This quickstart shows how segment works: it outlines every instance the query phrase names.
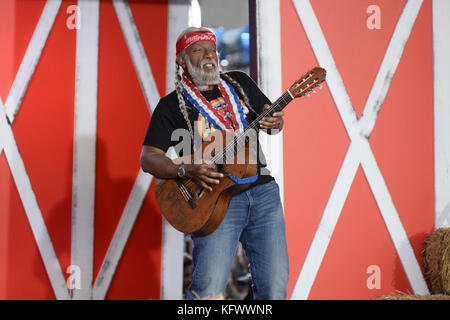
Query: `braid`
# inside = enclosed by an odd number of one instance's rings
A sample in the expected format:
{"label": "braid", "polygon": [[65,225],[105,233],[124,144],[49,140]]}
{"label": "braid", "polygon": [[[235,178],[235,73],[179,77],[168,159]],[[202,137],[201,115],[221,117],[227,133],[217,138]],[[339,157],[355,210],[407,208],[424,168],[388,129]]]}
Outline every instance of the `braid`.
{"label": "braid", "polygon": [[190,122],[188,116],[187,109],[184,98],[183,99],[181,84],[181,77],[179,74],[179,69],[180,67],[177,62],[176,66],[175,77],[175,84],[176,92],[179,103],[179,107],[182,114],[187,124],[191,137],[192,141],[194,141],[194,133]]}
{"label": "braid", "polygon": [[252,112],[258,116],[260,115],[252,108],[252,107],[249,100],[247,95],[244,91],[242,87],[237,81],[227,74],[221,72],[220,75],[222,78],[229,82],[236,88],[243,99],[245,104]]}

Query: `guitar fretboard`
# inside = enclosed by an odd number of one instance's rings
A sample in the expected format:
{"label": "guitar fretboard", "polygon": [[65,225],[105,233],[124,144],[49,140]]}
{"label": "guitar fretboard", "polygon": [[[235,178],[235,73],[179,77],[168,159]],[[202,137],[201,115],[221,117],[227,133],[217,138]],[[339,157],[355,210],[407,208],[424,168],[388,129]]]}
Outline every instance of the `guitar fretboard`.
{"label": "guitar fretboard", "polygon": [[235,136],[231,142],[227,144],[225,148],[215,156],[212,160],[215,163],[225,163],[229,160],[233,159],[236,154],[243,148],[248,141],[256,141],[257,135],[259,131],[259,122],[265,117],[271,117],[273,113],[278,112],[284,109],[293,99],[293,98],[289,91],[286,91],[266,110],[259,115],[243,132]]}

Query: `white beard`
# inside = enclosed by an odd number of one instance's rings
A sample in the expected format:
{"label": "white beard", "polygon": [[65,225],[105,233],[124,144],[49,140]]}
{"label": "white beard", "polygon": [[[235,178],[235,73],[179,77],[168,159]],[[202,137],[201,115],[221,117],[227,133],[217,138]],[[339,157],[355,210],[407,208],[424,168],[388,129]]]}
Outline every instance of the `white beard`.
{"label": "white beard", "polygon": [[[191,77],[194,84],[195,84],[199,91],[207,91],[209,86],[218,84],[220,80],[220,71],[218,65],[216,61],[212,59],[205,59],[200,62],[200,67],[194,66],[191,62],[189,56],[186,55],[185,58],[187,70]],[[215,67],[213,71],[207,72],[203,70],[203,66],[208,63],[212,63]]]}

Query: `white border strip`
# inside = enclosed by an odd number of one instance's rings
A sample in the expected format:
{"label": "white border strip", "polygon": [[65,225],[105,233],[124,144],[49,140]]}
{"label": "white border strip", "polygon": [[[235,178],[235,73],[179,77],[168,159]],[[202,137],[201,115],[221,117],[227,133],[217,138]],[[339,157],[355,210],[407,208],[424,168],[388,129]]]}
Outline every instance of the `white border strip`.
{"label": "white border strip", "polygon": [[446,0],[433,0],[433,37],[434,59],[434,114],[435,168],[435,228],[450,227],[450,89],[450,41],[450,22],[448,16],[450,12],[450,1]]}
{"label": "white border strip", "polygon": [[[281,56],[280,23],[280,0],[267,1],[263,0],[256,0],[256,32],[257,36],[258,78],[259,87],[268,97],[271,101],[275,101],[282,93]],[[284,208],[284,179],[283,156],[283,134],[269,135],[260,133],[259,137],[261,147],[266,158],[267,166],[279,185],[280,191],[280,197]]]}
{"label": "white border strip", "polygon": [[[165,300],[182,299],[183,288],[184,246],[184,234],[174,229],[163,217],[162,222],[162,245],[161,268],[161,299]],[[175,59],[176,55],[175,48],[175,43],[178,36],[188,25],[188,21],[190,6],[190,1],[186,0],[169,0],[168,15],[167,61],[166,84],[166,92],[169,93],[175,89],[174,83],[175,77]],[[167,156],[172,158],[176,157],[174,150],[170,148],[167,153]]]}
{"label": "white border strip", "polygon": [[[151,183],[153,176],[147,174],[140,170],[112,240],[98,276],[95,282],[93,293],[94,299],[104,299],[106,295],[128,239],[133,227],[138,214]],[[150,66],[128,3],[122,0],[114,0],[113,4],[132,59],[150,112],[152,112],[160,98]]]}
{"label": "white border strip", "polygon": [[4,149],[6,158],[22,202],[35,239],[52,287],[57,299],[70,299],[65,279],[53,246],[40,209],[22,158],[13,134],[11,126],[8,122],[6,113],[4,109],[3,103],[0,98],[0,144]]}
{"label": "white border strip", "polygon": [[77,30],[75,86],[74,138],[73,171],[72,208],[71,264],[79,267],[81,272],[81,288],[71,290],[73,299],[91,299],[92,295],[94,235],[95,187],[96,165],[97,110],[98,49],[99,41],[99,0],[93,0],[89,1],[81,0],[78,3],[79,7],[81,28]]}

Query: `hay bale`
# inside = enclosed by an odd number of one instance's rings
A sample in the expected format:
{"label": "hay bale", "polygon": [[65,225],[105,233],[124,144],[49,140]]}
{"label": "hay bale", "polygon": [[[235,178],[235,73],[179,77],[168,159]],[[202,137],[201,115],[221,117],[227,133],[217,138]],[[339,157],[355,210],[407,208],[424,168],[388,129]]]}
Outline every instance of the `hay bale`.
{"label": "hay bale", "polygon": [[450,295],[435,294],[431,295],[414,295],[402,293],[401,294],[395,295],[387,295],[379,297],[377,300],[450,300]]}
{"label": "hay bale", "polygon": [[429,234],[425,240],[423,255],[424,260],[425,276],[427,282],[432,293],[439,294],[450,295],[450,228],[440,228]]}

